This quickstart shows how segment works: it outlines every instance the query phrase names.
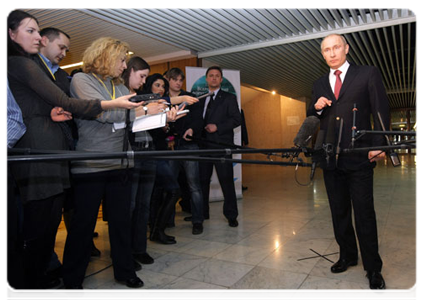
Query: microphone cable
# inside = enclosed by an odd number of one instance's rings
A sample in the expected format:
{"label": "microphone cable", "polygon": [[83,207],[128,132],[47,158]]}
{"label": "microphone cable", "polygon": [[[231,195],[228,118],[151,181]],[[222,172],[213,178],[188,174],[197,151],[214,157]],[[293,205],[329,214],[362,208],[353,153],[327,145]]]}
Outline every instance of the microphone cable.
{"label": "microphone cable", "polygon": [[312,182],[313,180],[311,176],[310,175],[310,179],[309,179],[308,183],[301,183],[298,179],[298,175],[297,177],[298,171],[299,163],[303,161],[302,160],[301,158],[298,158],[299,161],[295,168],[295,173],[294,177],[296,182],[301,186],[309,186]]}

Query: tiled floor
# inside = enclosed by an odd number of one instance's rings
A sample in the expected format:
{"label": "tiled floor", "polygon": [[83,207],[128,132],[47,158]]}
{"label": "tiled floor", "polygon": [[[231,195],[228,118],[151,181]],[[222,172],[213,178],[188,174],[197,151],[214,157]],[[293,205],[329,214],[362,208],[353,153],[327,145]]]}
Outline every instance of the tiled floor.
{"label": "tiled floor", "polygon": [[[169,289],[188,295],[186,290],[211,289],[230,289],[244,293],[247,300],[261,290],[260,297],[265,298],[268,292],[279,292],[296,290],[337,289],[368,290],[368,282],[360,260],[358,265],[341,274],[332,274],[329,269],[333,263],[317,255],[327,255],[327,259],[336,262],[338,249],[333,234],[330,214],[321,171],[317,169],[313,185],[299,186],[295,180],[295,171],[293,167],[243,165],[243,185],[248,187],[239,203],[239,228],[230,228],[222,213],[222,202],[211,203],[211,219],[204,222],[204,232],[200,235],[191,235],[191,224],[182,220],[186,215],[177,205],[176,228],[166,229],[168,234],[176,236],[177,245],[165,245],[149,242],[148,251],[155,259],[155,264],[145,265],[137,274],[145,283],[144,287],[132,292],[151,289],[163,291]],[[378,224],[380,251],[384,264],[382,273],[386,281],[387,289],[409,293],[416,281],[416,168],[414,155],[400,155],[404,165],[394,169],[390,163],[380,163],[375,171],[375,202]],[[99,219],[96,230],[100,235],[94,242],[102,252],[101,258],[93,258],[89,266],[84,284],[84,289],[128,289],[114,281],[109,252],[107,224]],[[57,254],[62,255],[66,231],[61,227],[57,239]],[[306,183],[309,170],[299,168],[297,176],[298,181]]]}

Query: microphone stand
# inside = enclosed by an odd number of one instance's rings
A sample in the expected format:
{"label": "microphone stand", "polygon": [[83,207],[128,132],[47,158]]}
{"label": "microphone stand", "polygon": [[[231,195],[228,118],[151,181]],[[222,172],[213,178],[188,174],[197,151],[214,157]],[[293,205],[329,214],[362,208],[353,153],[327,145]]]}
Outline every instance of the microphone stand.
{"label": "microphone stand", "polygon": [[414,143],[409,143],[408,145],[406,144],[397,144],[389,146],[379,146],[369,147],[357,148],[343,149],[342,152],[345,153],[360,152],[364,151],[368,152],[369,151],[380,150],[384,150],[403,149],[409,149],[416,148],[416,144]]}
{"label": "microphone stand", "polygon": [[136,151],[132,151],[112,152],[108,153],[104,152],[90,152],[78,151],[52,150],[24,149],[14,149],[8,149],[8,154],[15,154],[17,153],[25,155],[8,155],[8,163],[31,162],[41,162],[82,160],[113,159],[119,159],[126,158],[128,159],[141,158],[184,160],[192,160],[218,162],[230,162],[260,164],[269,164],[289,166],[311,166],[311,164],[305,163],[273,162],[269,161],[228,159],[223,157],[202,157],[199,155],[224,155],[248,153],[263,153],[286,152],[301,152],[301,149],[218,149],[184,150]]}
{"label": "microphone stand", "polygon": [[[335,158],[336,156],[336,165],[337,167],[338,159],[339,155],[341,151],[340,145],[342,136],[343,124],[344,121],[343,118],[341,118],[340,123],[339,131],[338,135],[338,139],[337,144]],[[352,127],[354,128],[354,126]],[[354,129],[352,130],[354,131]]]}
{"label": "microphone stand", "polygon": [[358,110],[356,107],[356,103],[354,103],[353,112],[353,116],[352,133],[352,138],[351,142],[352,148],[354,148],[354,144],[356,139],[356,121],[356,114]]}
{"label": "microphone stand", "polygon": [[309,163],[305,163],[301,161],[299,162],[283,162],[271,161],[255,160],[235,159],[231,159],[223,157],[212,157],[190,156],[167,156],[169,157],[163,156],[154,156],[150,158],[161,160],[184,160],[204,162],[231,163],[259,164],[264,165],[271,165],[290,166],[294,166],[309,167],[313,166]]}
{"label": "microphone stand", "polygon": [[[342,152],[346,153],[366,151],[381,150],[382,153],[384,149],[388,153],[392,163],[394,167],[402,165],[396,152],[391,150],[398,149],[410,149],[416,147],[415,141],[408,141],[405,143],[392,145],[392,144],[387,134],[393,135],[397,135],[416,136],[416,132],[392,131],[386,131],[381,115],[378,111],[377,113],[377,117],[383,131],[369,130],[356,130],[356,114],[358,110],[356,107],[356,103],[354,103],[353,114],[352,138],[351,143],[351,148],[342,150]],[[366,134],[375,134],[384,135],[386,142],[388,146],[381,146],[358,148],[354,148],[354,144],[357,140]],[[336,159],[337,159],[341,148],[337,147],[336,154],[337,155]],[[341,120],[341,128],[342,126],[342,118]],[[338,146],[339,146],[339,139],[338,141]]]}
{"label": "microphone stand", "polygon": [[[387,153],[389,156],[391,160],[392,165],[395,167],[399,166],[401,165],[401,161],[399,160],[398,155],[395,151],[388,150]],[[382,128],[383,132],[386,132],[386,130],[380,113],[378,112],[377,111],[378,118]],[[384,134],[388,146],[391,146],[391,142],[388,136],[388,135]]]}
{"label": "microphone stand", "polygon": [[416,136],[416,132],[412,131],[385,131],[367,130],[358,130],[357,132],[358,138],[357,136],[356,140],[365,134],[377,134],[392,135],[411,136]]}
{"label": "microphone stand", "polygon": [[[283,158],[291,158],[290,161],[292,163],[293,159],[298,157],[299,153],[303,152],[306,156],[310,151],[310,150],[304,147],[299,147],[295,148],[292,148],[293,151],[276,151],[281,153],[285,153],[287,154],[278,155],[274,152],[262,152],[261,154],[267,155],[267,157],[270,161],[270,156],[279,156]],[[245,146],[238,145],[233,143],[226,143],[214,141],[211,141],[204,138],[192,137],[194,136],[187,135],[187,138],[200,143],[205,143],[234,148],[239,149],[258,149]],[[311,139],[311,136],[308,138]]]}

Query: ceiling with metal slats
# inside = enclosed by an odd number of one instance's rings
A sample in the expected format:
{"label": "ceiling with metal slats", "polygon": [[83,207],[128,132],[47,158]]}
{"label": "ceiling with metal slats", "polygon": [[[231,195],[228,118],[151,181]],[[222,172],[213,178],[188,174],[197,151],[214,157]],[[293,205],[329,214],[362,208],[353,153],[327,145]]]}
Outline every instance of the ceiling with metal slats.
{"label": "ceiling with metal slats", "polygon": [[392,109],[416,108],[416,17],[412,11],[405,9],[69,9],[65,10],[43,9],[26,9],[39,19],[41,29],[50,26],[62,29],[71,36],[71,50],[63,64],[75,63],[81,61],[83,52],[94,39],[104,36],[111,36],[129,43],[133,52],[147,60],[151,64],[194,56],[219,65],[223,68],[240,70],[242,83],[271,91],[293,98],[306,99],[311,97],[311,88],[314,81],[329,71],[320,53],[320,43],[323,37],[331,33],[342,33],[350,45],[349,61],[357,64],[378,66],[381,71]]}

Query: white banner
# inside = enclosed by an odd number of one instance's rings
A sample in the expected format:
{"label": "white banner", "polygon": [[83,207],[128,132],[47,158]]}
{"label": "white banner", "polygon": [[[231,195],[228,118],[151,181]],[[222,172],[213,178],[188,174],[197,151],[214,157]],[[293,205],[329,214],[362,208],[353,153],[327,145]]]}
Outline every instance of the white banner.
{"label": "white banner", "polygon": [[[195,95],[198,96],[208,92],[208,86],[204,76],[208,68],[194,67],[186,67],[185,73],[186,77],[186,89]],[[239,109],[241,106],[241,102],[240,95],[241,97],[240,82],[240,72],[237,70],[227,70],[223,69],[223,80],[221,86],[221,90],[235,94],[237,98]],[[210,201],[220,201],[224,199],[218,179],[214,169],[210,186],[210,193],[209,197]],[[234,179],[236,195],[238,199],[242,199],[242,168],[240,163],[233,163],[234,171]],[[241,126],[234,129],[234,144],[241,145]],[[233,159],[241,159],[241,154],[234,154]]]}

